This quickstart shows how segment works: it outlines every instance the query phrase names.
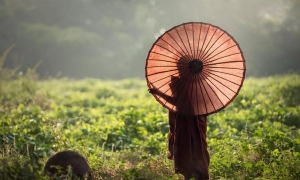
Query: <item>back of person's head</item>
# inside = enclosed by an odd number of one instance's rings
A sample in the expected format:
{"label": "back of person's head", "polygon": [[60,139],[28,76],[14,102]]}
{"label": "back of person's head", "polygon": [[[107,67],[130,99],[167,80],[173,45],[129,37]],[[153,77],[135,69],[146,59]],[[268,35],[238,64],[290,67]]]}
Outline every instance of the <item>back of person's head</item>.
{"label": "back of person's head", "polygon": [[45,165],[44,169],[44,173],[47,175],[59,177],[65,176],[69,174],[68,169],[68,167],[71,167],[72,173],[72,178],[77,177],[81,179],[83,179],[86,177],[90,179],[91,179],[91,170],[86,159],[81,155],[78,153],[74,151],[68,150],[64,150],[66,151],[61,151],[55,154],[49,158]]}
{"label": "back of person's head", "polygon": [[181,77],[185,75],[188,71],[188,67],[189,61],[191,61],[189,56],[185,55],[183,55],[178,61],[176,65],[177,65],[178,71],[178,75]]}

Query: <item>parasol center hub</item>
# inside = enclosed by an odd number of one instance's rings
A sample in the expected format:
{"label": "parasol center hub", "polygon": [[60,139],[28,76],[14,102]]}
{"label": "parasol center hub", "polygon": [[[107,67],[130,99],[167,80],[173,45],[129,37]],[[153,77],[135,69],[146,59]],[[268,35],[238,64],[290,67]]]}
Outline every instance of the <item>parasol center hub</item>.
{"label": "parasol center hub", "polygon": [[190,61],[188,65],[188,67],[189,71],[196,74],[200,73],[203,69],[203,62],[198,59],[193,59],[195,60]]}

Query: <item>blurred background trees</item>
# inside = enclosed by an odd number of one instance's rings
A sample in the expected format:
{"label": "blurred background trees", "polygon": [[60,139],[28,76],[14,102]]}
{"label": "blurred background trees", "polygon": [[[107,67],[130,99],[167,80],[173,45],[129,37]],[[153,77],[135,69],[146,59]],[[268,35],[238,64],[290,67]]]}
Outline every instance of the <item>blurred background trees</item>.
{"label": "blurred background trees", "polygon": [[59,73],[63,76],[78,78],[92,77],[106,79],[118,79],[132,77],[144,78],[145,60],[152,44],[162,33],[176,25],[190,21],[211,23],[225,30],[235,38],[242,48],[247,64],[247,76],[264,76],[292,72],[300,72],[300,0],[250,0],[246,1],[234,0],[223,1],[219,0],[188,0],[184,1],[166,0],[67,0],[0,0],[0,52],[3,52],[12,45],[14,45],[4,65],[11,68],[21,64],[21,71],[25,71],[28,67],[32,67],[40,61],[41,63],[37,70],[42,77],[55,76]]}

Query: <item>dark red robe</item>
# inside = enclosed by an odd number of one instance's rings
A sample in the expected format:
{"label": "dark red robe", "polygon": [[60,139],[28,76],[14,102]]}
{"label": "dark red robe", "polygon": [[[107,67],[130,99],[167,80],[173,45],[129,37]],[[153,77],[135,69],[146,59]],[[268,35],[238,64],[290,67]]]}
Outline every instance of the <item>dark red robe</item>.
{"label": "dark red robe", "polygon": [[207,116],[187,116],[172,112],[169,112],[169,122],[170,128],[169,139],[169,151],[168,158],[174,160],[175,172],[182,174],[187,178],[193,177],[196,179],[209,179],[209,174],[208,169],[210,161],[209,154],[207,148],[206,136],[207,126],[206,122],[207,120]]}

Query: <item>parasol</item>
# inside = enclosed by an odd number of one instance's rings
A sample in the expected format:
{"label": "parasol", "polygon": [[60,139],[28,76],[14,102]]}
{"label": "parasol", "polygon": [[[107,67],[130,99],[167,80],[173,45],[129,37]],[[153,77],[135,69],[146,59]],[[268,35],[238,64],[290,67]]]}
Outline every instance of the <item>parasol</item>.
{"label": "parasol", "polygon": [[146,63],[146,78],[149,89],[158,102],[171,111],[191,115],[208,115],[216,112],[227,106],[237,95],[243,83],[245,75],[245,61],[241,50],[237,42],[227,32],[216,26],[210,24],[198,22],[189,22],[174,27],[166,32],[157,39],[149,52]]}

